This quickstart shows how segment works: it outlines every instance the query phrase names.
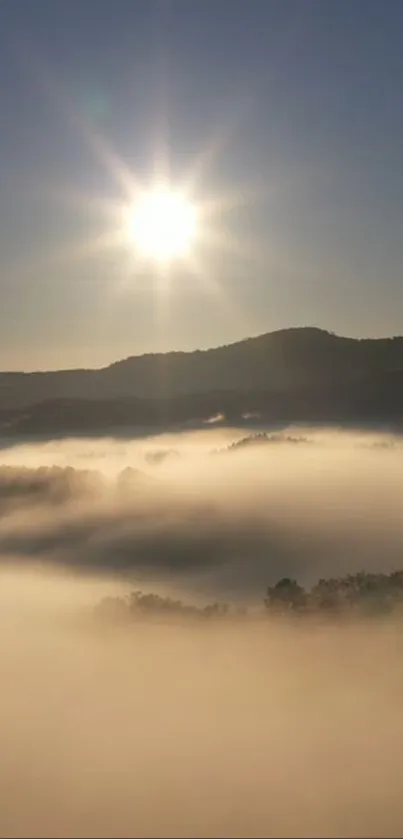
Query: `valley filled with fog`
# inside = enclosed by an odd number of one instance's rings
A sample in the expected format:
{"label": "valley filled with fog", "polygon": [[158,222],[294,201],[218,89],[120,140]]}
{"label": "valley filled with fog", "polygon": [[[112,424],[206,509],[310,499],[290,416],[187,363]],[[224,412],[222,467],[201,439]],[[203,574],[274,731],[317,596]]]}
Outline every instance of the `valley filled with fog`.
{"label": "valley filled with fog", "polygon": [[117,577],[144,585],[184,591],[190,596],[220,597],[252,602],[261,599],[267,586],[283,576],[297,578],[304,586],[321,577],[366,571],[389,572],[400,567],[403,547],[400,494],[403,477],[403,438],[380,434],[292,428],[280,433],[246,435],[244,429],[212,428],[205,430],[134,439],[71,439],[21,445],[2,449],[0,472],[0,547],[3,563],[9,561],[13,569],[26,563]]}
{"label": "valley filled with fog", "polygon": [[[338,620],[306,620],[267,610],[264,601],[268,587],[287,577],[309,590],[320,580],[359,574],[389,575],[403,569],[403,526],[401,520],[401,490],[403,483],[403,439],[396,435],[305,427],[259,436],[211,423],[209,429],[130,439],[69,439],[4,446],[0,454],[0,653],[2,676],[0,711],[0,836],[320,836],[401,836],[403,825],[400,780],[403,769],[401,698],[403,679],[403,619],[399,608],[378,620],[357,613]],[[203,623],[186,618],[124,621],[97,620],[97,605],[107,598],[124,598],[138,590],[202,609],[209,603],[228,603],[232,609],[226,619],[215,615]]]}

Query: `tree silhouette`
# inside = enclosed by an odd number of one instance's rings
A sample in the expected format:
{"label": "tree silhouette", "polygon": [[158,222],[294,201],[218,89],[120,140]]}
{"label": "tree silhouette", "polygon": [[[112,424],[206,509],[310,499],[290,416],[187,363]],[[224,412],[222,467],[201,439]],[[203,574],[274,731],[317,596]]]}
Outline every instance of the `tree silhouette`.
{"label": "tree silhouette", "polygon": [[[321,578],[308,592],[293,578],[283,577],[273,586],[269,586],[264,601],[265,611],[274,615],[305,616],[320,614],[338,618],[350,614],[357,614],[369,617],[382,616],[403,608],[403,571],[398,570],[389,574],[360,572],[337,578]],[[99,617],[114,621],[155,618],[162,619],[190,618],[199,620],[224,619],[231,616],[241,618],[247,615],[247,607],[238,607],[219,602],[210,603],[204,606],[189,605],[178,600],[152,593],[134,591],[125,597],[106,597],[96,607],[95,612]]]}
{"label": "tree silhouette", "polygon": [[307,598],[305,590],[300,586],[296,580],[284,577],[273,587],[268,587],[267,591],[267,595],[264,601],[267,609],[278,612],[292,612],[297,613],[302,611],[306,608]]}

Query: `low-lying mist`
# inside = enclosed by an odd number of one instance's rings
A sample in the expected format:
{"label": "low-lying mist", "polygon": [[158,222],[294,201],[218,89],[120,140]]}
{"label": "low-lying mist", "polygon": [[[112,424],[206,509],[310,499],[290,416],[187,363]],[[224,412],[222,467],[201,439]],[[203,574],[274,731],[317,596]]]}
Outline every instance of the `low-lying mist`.
{"label": "low-lying mist", "polygon": [[369,570],[389,572],[403,564],[403,533],[400,495],[403,477],[403,447],[398,439],[317,430],[251,439],[240,443],[245,431],[212,429],[207,431],[131,441],[101,440],[71,440],[3,449],[0,470],[0,555],[15,564],[23,559],[79,570],[113,574],[137,583],[184,589],[188,596],[215,596],[247,600],[262,597],[266,586],[283,576],[295,577],[305,586],[320,577]]}
{"label": "low-lying mist", "polygon": [[[212,428],[208,431],[134,441],[72,440],[2,449],[0,478],[0,660],[2,676],[0,706],[0,836],[357,836],[402,835],[403,724],[400,705],[403,682],[403,620],[395,615],[380,622],[356,618],[336,625],[264,617],[260,610],[267,587],[286,575],[308,586],[319,578],[371,570],[386,573],[403,567],[400,488],[403,480],[403,450],[399,438],[311,429],[233,447],[246,431]],[[106,596],[126,593],[135,587],[203,604],[212,598],[247,606],[252,617],[202,623],[136,622],[112,627],[92,620],[93,607]]]}

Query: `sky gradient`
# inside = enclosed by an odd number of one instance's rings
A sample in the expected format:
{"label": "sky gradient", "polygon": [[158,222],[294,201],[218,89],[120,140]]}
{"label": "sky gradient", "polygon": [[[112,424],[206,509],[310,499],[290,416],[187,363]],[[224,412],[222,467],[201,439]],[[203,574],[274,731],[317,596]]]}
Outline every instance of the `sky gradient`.
{"label": "sky gradient", "polygon": [[[144,352],[214,346],[282,327],[316,325],[353,337],[403,334],[403,49],[403,2],[397,0],[130,0],[3,0],[0,7],[0,370],[102,366],[119,358]],[[154,270],[137,264],[126,246],[103,246],[119,224],[119,209],[128,199],[122,171],[146,182],[152,178],[160,148],[167,149],[173,186],[194,174],[194,201],[222,201],[222,208],[208,221],[214,238],[195,249],[195,266],[174,269],[163,295]]]}

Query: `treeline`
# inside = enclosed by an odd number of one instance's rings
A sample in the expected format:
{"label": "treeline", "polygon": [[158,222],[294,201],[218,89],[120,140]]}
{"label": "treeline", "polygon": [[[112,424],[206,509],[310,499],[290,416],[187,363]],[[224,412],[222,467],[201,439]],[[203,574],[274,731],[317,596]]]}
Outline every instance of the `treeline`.
{"label": "treeline", "polygon": [[301,444],[312,443],[306,437],[295,437],[281,433],[255,432],[257,433],[252,433],[236,441],[223,448],[218,449],[213,452],[215,454],[219,454],[237,451],[248,447],[269,444],[280,444],[284,443],[289,444]]}
{"label": "treeline", "polygon": [[283,578],[275,585],[268,588],[264,603],[268,612],[302,615],[321,613],[341,614],[351,612],[357,612],[369,615],[387,613],[403,606],[403,571],[395,571],[389,574],[360,572],[336,578],[322,578],[309,590],[304,589],[295,579]]}
{"label": "treeline", "polygon": [[245,609],[235,609],[227,604],[219,602],[212,603],[202,607],[186,604],[181,601],[151,593],[144,593],[140,591],[135,591],[124,597],[106,597],[97,605],[95,611],[97,617],[103,617],[118,621],[130,618],[157,618],[170,619],[179,617],[188,618],[221,618],[226,617],[230,614],[244,614]]}
{"label": "treeline", "polygon": [[[348,615],[372,616],[389,614],[399,609],[403,609],[403,571],[396,571],[389,574],[375,574],[363,572],[338,578],[321,579],[310,589],[305,589],[295,579],[284,577],[273,586],[268,587],[262,606],[262,613],[267,615],[305,617],[319,615],[332,617]],[[220,602],[215,602],[202,607],[186,604],[181,601],[151,593],[135,591],[126,597],[106,597],[98,604],[95,611],[97,616],[118,621],[123,620],[149,618],[161,619],[192,618],[200,620],[247,616],[248,612],[244,607],[235,606]]]}

